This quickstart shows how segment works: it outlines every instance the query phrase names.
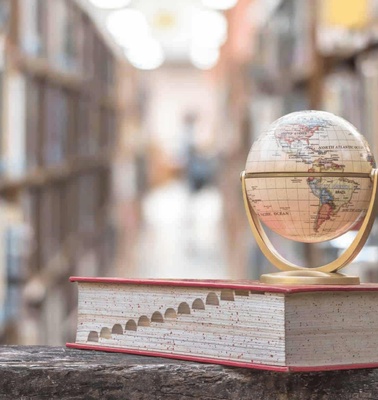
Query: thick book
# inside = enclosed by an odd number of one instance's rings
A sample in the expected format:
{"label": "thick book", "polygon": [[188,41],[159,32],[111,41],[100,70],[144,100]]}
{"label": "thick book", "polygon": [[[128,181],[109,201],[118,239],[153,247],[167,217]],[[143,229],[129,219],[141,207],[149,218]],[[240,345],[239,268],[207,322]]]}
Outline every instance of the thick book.
{"label": "thick book", "polygon": [[71,348],[138,354],[277,371],[308,371],[378,367],[378,284],[369,284],[342,286],[300,286],[268,285],[253,281],[195,280],[150,280],[70,277],[70,281],[78,283],[78,318],[76,342],[66,344]]}

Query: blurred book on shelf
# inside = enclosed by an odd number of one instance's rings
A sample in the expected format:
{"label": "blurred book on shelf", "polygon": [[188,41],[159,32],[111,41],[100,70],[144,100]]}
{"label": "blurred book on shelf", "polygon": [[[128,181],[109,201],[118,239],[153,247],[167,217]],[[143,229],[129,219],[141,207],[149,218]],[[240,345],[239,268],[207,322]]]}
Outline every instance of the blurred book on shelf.
{"label": "blurred book on shelf", "polygon": [[32,171],[41,165],[41,158],[42,154],[39,145],[41,141],[42,121],[41,115],[42,113],[42,98],[43,90],[42,86],[43,84],[40,79],[36,79],[29,75],[26,75],[26,98],[25,102],[26,114],[25,122],[26,126],[26,167],[28,171]]}
{"label": "blurred book on shelf", "polygon": [[376,0],[351,0],[346,3],[341,0],[322,0],[320,3],[318,27],[317,32],[317,45],[320,53],[328,57],[352,56],[368,48],[376,45],[378,40],[378,4]]}
{"label": "blurred book on shelf", "polygon": [[47,51],[49,62],[58,68],[69,70],[72,64],[71,56],[70,52],[72,43],[71,35],[73,35],[73,29],[69,30],[68,15],[69,2],[62,0],[56,0],[52,2],[48,2],[47,7],[47,11],[49,15],[47,19],[47,28],[46,26],[47,33],[46,37]]}
{"label": "blurred book on shelf", "polygon": [[250,145],[257,139],[259,135],[267,129],[271,122],[279,118],[283,113],[283,100],[281,96],[275,95],[270,95],[262,93],[256,98],[252,101],[250,105],[251,119],[252,124],[251,128],[251,132]]}
{"label": "blurred book on shelf", "polygon": [[63,162],[64,158],[65,143],[67,136],[67,104],[66,95],[62,88],[51,86],[46,86],[44,96],[43,120],[45,136],[44,134],[43,147],[43,166],[58,165]]}
{"label": "blurred book on shelf", "polygon": [[[360,106],[362,100],[361,83],[359,78],[356,73],[347,68],[342,68],[342,67],[327,75],[324,80],[323,93],[323,99],[321,108],[344,118],[361,130],[363,121],[362,110]],[[370,144],[372,143],[366,132],[364,134]]]}
{"label": "blurred book on shelf", "polygon": [[378,140],[377,136],[378,128],[378,117],[377,113],[378,101],[378,52],[376,49],[358,57],[357,62],[357,70],[361,80],[362,86],[362,95],[359,106],[363,113],[362,126],[364,135],[367,139],[372,148],[373,153],[377,161],[378,153]]}
{"label": "blurred book on shelf", "polygon": [[[288,90],[293,83],[307,77],[311,73],[313,52],[312,54],[311,18],[312,6],[311,1],[305,0],[300,2],[293,0],[281,1],[268,20],[261,26],[260,26],[256,35],[255,48],[253,53],[252,70],[257,75],[256,77],[261,83],[265,83],[272,90]],[[258,1],[255,7],[266,7],[262,1]],[[259,18],[258,15],[254,18]]]}
{"label": "blurred book on shelf", "polygon": [[0,0],[0,32],[5,32],[8,26],[9,19],[11,11],[11,4],[10,0]]}
{"label": "blurred book on shelf", "polygon": [[25,54],[42,57],[46,54],[46,44],[44,40],[45,32],[46,6],[43,0],[19,0],[19,15],[18,34],[20,38],[20,47]]}
{"label": "blurred book on shelf", "polygon": [[23,217],[20,208],[13,204],[5,201],[0,201],[0,240],[2,245],[0,247],[0,291],[1,295],[0,300],[0,338],[7,340],[7,336],[14,335],[17,337],[18,330],[16,326],[22,312],[22,295],[23,285],[28,276],[27,263],[31,242],[30,230],[27,224],[23,221]]}
{"label": "blurred book on shelf", "polygon": [[8,178],[17,178],[21,176],[25,173],[26,163],[26,134],[25,130],[26,108],[25,100],[26,94],[26,84],[24,75],[16,71],[10,71],[7,75],[4,87],[6,93],[5,102],[8,108],[7,119],[7,130],[12,133],[4,137],[3,143],[4,145],[2,153],[4,164],[3,174]]}
{"label": "blurred book on shelf", "polygon": [[62,223],[61,218],[62,213],[61,194],[60,186],[56,185],[51,185],[41,190],[40,195],[39,213],[40,223],[39,231],[40,235],[40,264],[45,271],[53,271],[54,273],[59,275],[59,271],[63,272],[64,270],[61,261],[62,254],[63,252],[61,248],[62,239],[61,234],[62,233],[61,228]]}
{"label": "blurred book on shelf", "polygon": [[313,4],[313,0],[294,1],[293,18],[293,31],[292,36],[294,41],[293,56],[293,63],[294,79],[299,79],[308,77],[313,71],[314,62],[313,41]]}

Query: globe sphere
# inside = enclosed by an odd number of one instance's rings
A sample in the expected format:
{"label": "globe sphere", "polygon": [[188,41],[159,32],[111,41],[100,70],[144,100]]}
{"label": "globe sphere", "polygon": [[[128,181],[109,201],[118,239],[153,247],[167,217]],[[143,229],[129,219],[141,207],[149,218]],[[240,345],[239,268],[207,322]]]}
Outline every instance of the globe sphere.
{"label": "globe sphere", "polygon": [[291,240],[310,243],[320,242],[333,239],[349,231],[363,219],[368,208],[372,192],[372,182],[369,176],[375,165],[374,158],[367,142],[354,126],[342,118],[323,111],[301,111],[286,115],[273,122],[252,145],[246,162],[246,187],[249,204],[262,222],[275,232]]}

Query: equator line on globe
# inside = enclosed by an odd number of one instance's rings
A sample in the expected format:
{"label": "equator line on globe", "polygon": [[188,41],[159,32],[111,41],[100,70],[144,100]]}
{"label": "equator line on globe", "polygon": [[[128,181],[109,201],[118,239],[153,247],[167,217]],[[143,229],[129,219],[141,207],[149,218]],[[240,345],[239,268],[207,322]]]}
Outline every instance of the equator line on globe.
{"label": "equator line on globe", "polygon": [[[376,172],[374,158],[367,142],[354,126],[345,120],[330,113],[321,111],[303,111],[289,114],[272,123],[253,145],[249,153],[245,170],[242,174],[242,183],[244,202],[252,230],[260,247],[269,260],[280,269],[284,271],[300,271],[299,275],[306,275],[308,284],[319,279],[319,273],[332,273],[347,265],[358,253],[365,242],[369,233],[374,219],[375,209],[374,199],[376,194]],[[335,238],[345,233],[362,222],[361,228],[351,246],[340,258],[329,264],[304,272],[303,268],[295,265],[284,259],[275,251],[262,228],[260,221],[277,233],[291,240],[309,243],[321,242]],[[341,274],[333,274],[331,283],[346,282]],[[290,272],[285,279],[292,284],[295,272]],[[349,279],[350,283],[356,283],[359,278]]]}

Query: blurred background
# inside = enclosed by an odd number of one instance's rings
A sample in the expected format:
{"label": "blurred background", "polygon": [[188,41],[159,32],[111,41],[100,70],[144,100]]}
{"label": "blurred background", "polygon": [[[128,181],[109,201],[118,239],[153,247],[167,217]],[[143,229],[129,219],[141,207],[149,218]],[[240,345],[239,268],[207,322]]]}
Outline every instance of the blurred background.
{"label": "blurred background", "polygon": [[[77,288],[67,280],[72,275],[130,277],[255,279],[272,268],[257,248],[248,226],[243,207],[239,177],[252,142],[272,121],[286,113],[310,108],[328,110],[349,120],[367,137],[377,157],[378,143],[378,0],[0,0],[0,343],[56,345],[73,340],[76,322]],[[287,241],[269,232],[274,244],[285,257],[304,265],[318,265],[337,257],[353,237],[353,232],[333,241],[311,246]],[[367,244],[349,270],[357,270],[363,281],[377,281],[378,229],[376,224]]]}

